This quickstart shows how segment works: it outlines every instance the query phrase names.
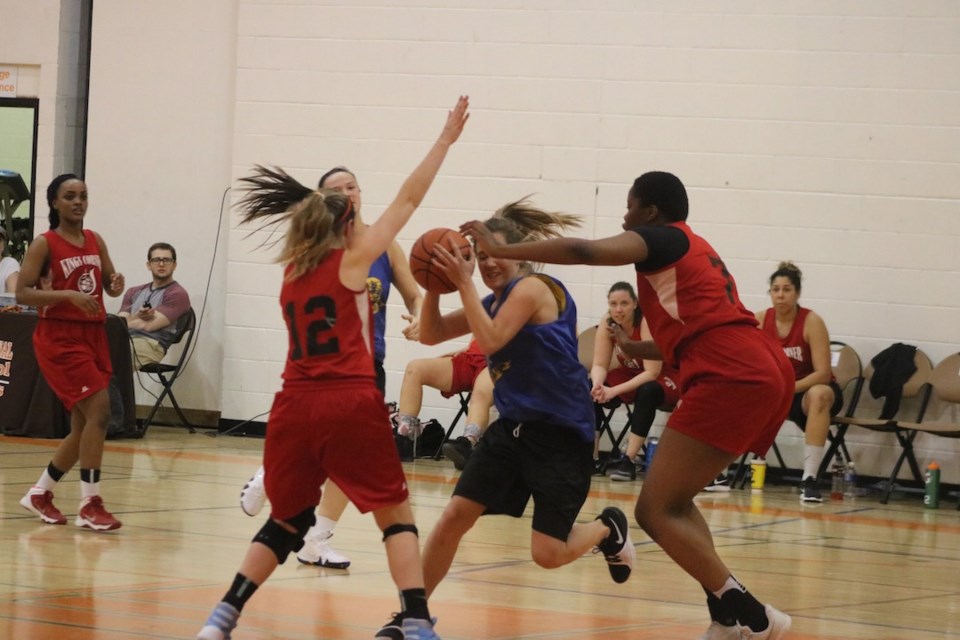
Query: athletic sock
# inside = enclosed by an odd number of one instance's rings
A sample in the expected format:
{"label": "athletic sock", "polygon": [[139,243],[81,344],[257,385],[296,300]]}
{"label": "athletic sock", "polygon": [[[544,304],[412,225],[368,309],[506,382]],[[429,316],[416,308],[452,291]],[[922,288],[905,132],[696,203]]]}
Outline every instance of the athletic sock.
{"label": "athletic sock", "polygon": [[231,586],[225,595],[223,601],[233,606],[238,612],[242,611],[244,606],[257,589],[258,585],[239,573],[237,573]]}
{"label": "athletic sock", "polygon": [[36,485],[39,488],[45,491],[51,491],[66,473],[55,467],[51,461],[40,477]]}
{"label": "athletic sock", "polygon": [[803,479],[810,478],[816,478],[822,460],[825,452],[825,446],[818,446],[807,444],[804,450]]}
{"label": "athletic sock", "polygon": [[727,609],[735,614],[737,620],[740,624],[748,627],[755,632],[761,632],[767,629],[769,622],[767,618],[764,606],[749,593],[744,586],[731,575],[721,589],[713,593]]}
{"label": "athletic sock", "polygon": [[83,499],[100,495],[99,489],[100,469],[80,469],[81,483],[81,495]]}
{"label": "athletic sock", "polygon": [[427,597],[425,588],[404,589],[400,593],[401,611],[405,617],[430,620],[430,616],[427,604]]}
{"label": "athletic sock", "polygon": [[702,587],[707,597],[707,604],[710,614],[711,620],[725,626],[731,627],[737,624],[736,615],[712,592],[704,587]]}

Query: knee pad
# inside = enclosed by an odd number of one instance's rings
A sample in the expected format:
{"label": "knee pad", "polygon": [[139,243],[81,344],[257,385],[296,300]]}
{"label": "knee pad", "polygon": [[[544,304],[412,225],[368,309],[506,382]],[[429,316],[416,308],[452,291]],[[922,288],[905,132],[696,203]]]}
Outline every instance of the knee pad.
{"label": "knee pad", "polygon": [[290,553],[300,550],[303,546],[303,539],[308,530],[316,522],[312,507],[285,522],[295,528],[296,532],[291,532],[272,519],[268,520],[253,538],[253,542],[258,542],[268,547],[277,558],[279,564],[283,564]]}
{"label": "knee pad", "polygon": [[386,528],[383,532],[383,541],[385,542],[388,537],[405,532],[410,532],[418,537],[418,530],[416,526],[412,524],[395,524]]}

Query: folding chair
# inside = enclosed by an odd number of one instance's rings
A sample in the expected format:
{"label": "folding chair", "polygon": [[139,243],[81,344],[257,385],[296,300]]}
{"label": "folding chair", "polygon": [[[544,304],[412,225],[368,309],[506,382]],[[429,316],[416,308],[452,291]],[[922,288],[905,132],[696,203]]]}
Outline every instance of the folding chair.
{"label": "folding chair", "polygon": [[[839,341],[831,341],[831,365],[836,382],[843,392],[844,398],[844,404],[837,416],[852,418],[858,405],[864,382],[862,362],[857,352],[851,346]],[[828,431],[828,439],[830,444],[822,460],[818,470],[817,479],[821,478],[839,451],[842,451],[845,460],[852,460],[845,442],[844,437],[849,425],[834,424],[837,428],[836,434]]]}
{"label": "folding chair", "polygon": [[[950,438],[960,438],[960,352],[944,358],[931,372],[928,381],[932,401],[928,403],[922,417],[922,422],[896,421],[896,426],[903,434],[908,446],[903,448],[895,470],[898,471],[903,462],[912,452],[912,445],[916,437],[921,433]],[[960,510],[960,501],[956,509]]]}
{"label": "folding chair", "polygon": [[[904,400],[916,399],[916,403],[902,403],[896,414],[890,418],[880,418],[880,409],[875,402],[865,402],[866,396],[860,397],[852,415],[841,415],[834,418],[832,423],[838,427],[830,447],[835,451],[838,447],[843,446],[847,429],[851,426],[894,435],[902,450],[900,455],[891,472],[883,495],[880,502],[886,504],[893,489],[896,478],[904,462],[908,463],[913,477],[919,482],[923,483],[923,475],[916,460],[912,445],[917,433],[898,427],[898,421],[904,420],[903,415],[916,407],[912,423],[922,423],[930,395],[930,386],[927,381],[933,369],[930,358],[918,348],[913,356],[916,370],[903,386],[900,398]],[[873,377],[874,369],[872,363],[866,366],[863,371],[863,384],[867,384]]]}
{"label": "folding chair", "polygon": [[433,460],[439,460],[443,457],[442,454],[443,444],[449,441],[454,430],[460,419],[468,414],[469,406],[469,402],[472,395],[472,391],[458,392],[459,409],[452,421],[448,427],[445,436],[438,447],[433,456]]}
{"label": "folding chair", "polygon": [[[632,407],[623,403],[619,398],[615,398],[601,406],[603,410],[601,422],[596,428],[601,438],[605,432],[613,447],[611,451],[617,451],[629,428],[629,421],[632,416]],[[588,375],[592,368],[593,362],[594,347],[598,326],[594,325],[581,332],[578,336],[578,359],[584,367]],[[626,406],[628,420],[619,435],[615,435],[611,423],[612,418],[619,406]],[[621,366],[613,354],[607,370]]]}
{"label": "folding chair", "polygon": [[196,318],[194,310],[190,308],[177,319],[175,333],[170,345],[181,344],[182,348],[176,363],[172,364],[156,363],[148,363],[139,367],[138,371],[157,376],[163,388],[149,414],[140,427],[141,436],[145,434],[152,422],[164,399],[169,396],[172,405],[183,426],[187,428],[190,433],[195,433],[194,427],[186,418],[173,393],[172,387],[174,383],[181,374],[190,350],[196,327]]}

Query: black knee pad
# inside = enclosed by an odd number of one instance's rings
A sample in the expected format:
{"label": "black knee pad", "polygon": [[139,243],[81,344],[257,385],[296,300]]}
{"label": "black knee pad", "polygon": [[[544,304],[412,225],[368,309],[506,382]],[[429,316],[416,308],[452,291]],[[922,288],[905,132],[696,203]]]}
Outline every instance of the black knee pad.
{"label": "black knee pad", "polygon": [[383,532],[383,541],[385,542],[387,538],[398,533],[409,532],[413,533],[414,535],[418,537],[418,530],[416,526],[412,524],[395,524],[386,528]]}
{"label": "black knee pad", "polygon": [[290,553],[300,550],[303,546],[303,539],[308,530],[316,522],[312,507],[285,522],[296,529],[296,532],[290,532],[273,519],[269,519],[254,537],[253,542],[258,542],[268,547],[277,557],[279,564],[283,564]]}

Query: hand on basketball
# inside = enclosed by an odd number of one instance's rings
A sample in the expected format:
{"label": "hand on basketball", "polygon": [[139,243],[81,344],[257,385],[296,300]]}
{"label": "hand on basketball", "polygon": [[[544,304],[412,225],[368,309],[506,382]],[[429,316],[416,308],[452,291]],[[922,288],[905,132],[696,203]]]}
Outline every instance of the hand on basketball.
{"label": "hand on basketball", "polygon": [[447,144],[452,144],[459,138],[464,126],[470,115],[467,110],[469,106],[469,97],[461,95],[458,100],[453,110],[449,111],[447,120],[438,140]]}
{"label": "hand on basketball", "polygon": [[470,284],[475,264],[474,251],[465,256],[459,247],[452,243],[446,247],[438,242],[434,247],[434,252],[431,264],[443,273],[450,282],[459,290]]}
{"label": "hand on basketball", "polygon": [[474,239],[476,251],[485,253],[488,257],[502,257],[499,253],[498,248],[506,244],[503,240],[494,235],[486,226],[483,222],[477,221],[470,221],[460,226],[460,233],[469,238]]}

